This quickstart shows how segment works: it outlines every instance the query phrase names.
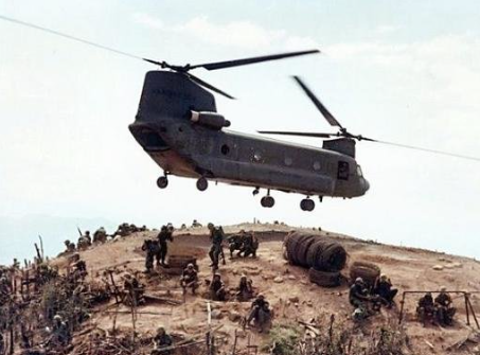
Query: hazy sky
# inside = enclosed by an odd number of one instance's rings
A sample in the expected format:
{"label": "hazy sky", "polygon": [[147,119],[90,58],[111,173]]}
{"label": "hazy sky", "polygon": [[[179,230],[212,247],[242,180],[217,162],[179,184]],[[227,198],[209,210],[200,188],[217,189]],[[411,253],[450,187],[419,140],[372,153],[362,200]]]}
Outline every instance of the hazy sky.
{"label": "hazy sky", "polygon": [[[180,64],[223,60],[289,50],[319,48],[325,54],[212,72],[197,70],[195,74],[239,98],[235,102],[217,96],[218,110],[232,122],[232,129],[249,132],[260,129],[329,131],[329,126],[288,76],[300,74],[342,124],[353,132],[384,140],[480,156],[480,8],[477,1],[196,1],[35,1],[1,0],[0,14],[31,22],[139,55]],[[172,177],[167,191],[158,190],[155,181],[162,172],[134,140],[127,128],[135,117],[145,72],[156,68],[151,65],[26,28],[0,21],[0,216],[9,217],[37,214],[64,217],[93,218],[158,225],[167,222],[213,221],[224,224],[257,219],[265,221],[280,220],[293,225],[314,226],[389,243],[410,245],[480,257],[480,243],[477,236],[480,207],[480,163],[362,142],[357,145],[357,158],[372,187],[365,197],[350,200],[327,199],[312,213],[301,212],[299,205],[302,196],[275,192],[276,207],[264,210],[250,189],[212,184],[207,192],[197,192],[194,181]],[[297,142],[320,145],[322,140],[289,138]],[[13,243],[0,234],[1,244]]]}

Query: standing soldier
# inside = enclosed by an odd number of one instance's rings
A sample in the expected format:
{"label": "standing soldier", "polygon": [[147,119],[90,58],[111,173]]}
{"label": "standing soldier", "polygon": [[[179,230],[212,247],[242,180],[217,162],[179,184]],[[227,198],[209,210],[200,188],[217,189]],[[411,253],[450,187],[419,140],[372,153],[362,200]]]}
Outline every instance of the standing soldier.
{"label": "standing soldier", "polygon": [[198,274],[192,263],[189,263],[185,269],[183,271],[181,278],[180,283],[183,289],[183,293],[186,294],[187,288],[191,288],[192,290],[192,294],[195,295],[196,288],[198,287]]}
{"label": "standing soldier", "polygon": [[169,239],[172,243],[173,241],[173,226],[169,227],[163,225],[157,237],[158,240],[160,245],[160,258],[162,266],[166,267],[165,261],[168,251],[168,246],[167,242]]}
{"label": "standing soldier", "polygon": [[137,278],[129,274],[126,273],[124,283],[124,300],[125,304],[130,305],[137,306],[145,303],[145,301],[143,296],[144,292],[144,287],[140,283]]}
{"label": "standing soldier", "polygon": [[[214,268],[214,269],[218,269],[219,256],[223,253],[223,247],[224,233],[222,227],[215,227],[212,223],[208,223],[208,228],[210,232],[210,238],[212,245],[209,252],[209,256],[212,262],[210,266]],[[225,258],[223,254],[223,262],[225,265]]]}
{"label": "standing soldier", "polygon": [[[168,349],[172,346],[173,342],[173,341],[170,335],[167,334],[164,327],[158,327],[157,332],[154,338],[153,337],[154,344],[154,348],[151,353],[153,355],[168,355],[172,353],[172,349]],[[164,349],[167,348],[167,350]]]}

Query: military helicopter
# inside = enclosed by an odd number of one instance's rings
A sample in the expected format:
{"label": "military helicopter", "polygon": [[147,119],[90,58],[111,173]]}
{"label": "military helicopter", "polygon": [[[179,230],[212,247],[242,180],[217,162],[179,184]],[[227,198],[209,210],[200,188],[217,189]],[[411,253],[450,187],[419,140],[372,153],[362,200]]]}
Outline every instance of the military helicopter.
{"label": "military helicopter", "polygon": [[330,125],[340,128],[337,133],[322,133],[270,131],[258,131],[262,134],[274,134],[324,138],[322,148],[275,140],[261,136],[242,133],[229,130],[230,121],[217,112],[214,95],[210,91],[234,100],[231,95],[189,73],[194,69],[202,68],[210,71],[311,54],[320,53],[319,49],[201,64],[180,66],[137,56],[40,26],[1,16],[0,19],[25,26],[157,65],[160,69],[146,73],[138,111],[134,122],[128,128],[145,152],[163,169],[163,175],[157,179],[158,188],[165,189],[168,185],[170,175],[196,179],[196,187],[201,191],[207,190],[210,181],[255,188],[252,193],[257,196],[262,188],[267,194],[261,198],[261,206],[271,208],[276,203],[270,191],[279,191],[304,195],[299,207],[304,211],[314,211],[315,203],[311,197],[317,196],[321,202],[324,197],[355,198],[365,194],[370,186],[355,158],[356,141],[371,141],[475,160],[480,160],[476,158],[377,140],[352,134],[341,125],[299,77],[293,77]]}

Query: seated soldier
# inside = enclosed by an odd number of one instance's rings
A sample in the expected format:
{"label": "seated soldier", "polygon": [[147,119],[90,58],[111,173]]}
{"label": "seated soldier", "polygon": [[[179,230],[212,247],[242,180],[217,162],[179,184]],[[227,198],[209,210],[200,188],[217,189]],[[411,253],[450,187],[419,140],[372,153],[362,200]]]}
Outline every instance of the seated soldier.
{"label": "seated soldier", "polygon": [[424,326],[425,325],[427,320],[432,321],[434,317],[435,313],[435,308],[433,299],[432,294],[429,292],[419,299],[418,304],[416,309],[416,313],[422,322]]}
{"label": "seated soldier", "polygon": [[172,354],[172,350],[168,348],[171,347],[173,343],[171,336],[166,333],[164,327],[159,327],[156,334],[153,339],[154,343],[154,348],[151,353],[153,355],[167,355]]}
{"label": "seated soldier", "polygon": [[442,325],[451,325],[453,322],[453,317],[456,312],[456,308],[452,307],[452,299],[446,291],[446,287],[442,287],[439,295],[435,299],[435,305],[437,308],[436,312],[437,316],[437,321]]}
{"label": "seated soldier", "polygon": [[271,317],[271,312],[269,308],[269,303],[265,300],[264,296],[260,294],[252,303],[250,312],[246,320],[246,326],[249,327],[252,320],[253,320],[255,325],[259,327],[259,333],[263,332],[264,328],[270,323]]}
{"label": "seated soldier", "polygon": [[60,315],[55,315],[53,319],[53,324],[51,328],[47,328],[51,335],[47,343],[48,346],[52,346],[55,349],[61,349],[70,344],[71,340],[71,336],[70,329],[67,324]]}
{"label": "seated soldier", "polygon": [[220,274],[216,273],[214,276],[213,280],[210,285],[210,295],[212,300],[217,301],[225,301],[227,296],[227,294],[225,286],[221,278]]}
{"label": "seated soldier", "polygon": [[243,257],[247,257],[251,254],[255,259],[256,255],[256,252],[258,248],[258,241],[254,235],[252,231],[248,232],[250,233],[245,233],[244,236],[243,245],[239,254],[243,253]]}
{"label": "seated soldier", "polygon": [[123,302],[129,306],[133,305],[135,306],[144,304],[145,301],[143,296],[144,292],[144,286],[140,284],[137,278],[127,273],[124,278],[125,278],[124,283],[124,295]]}
{"label": "seated soldier", "polygon": [[233,252],[236,251],[240,251],[237,253],[237,257],[239,257],[244,243],[244,238],[245,232],[246,231],[242,230],[238,233],[240,234],[235,234],[228,237],[228,241],[230,253],[230,258],[233,258]]}
{"label": "seated soldier", "polygon": [[196,289],[198,286],[198,274],[192,263],[189,263],[185,269],[183,270],[182,275],[180,281],[180,283],[183,289],[183,293],[186,294],[187,288],[191,288],[193,296],[194,294],[195,296]]}
{"label": "seated soldier", "polygon": [[370,315],[370,311],[367,304],[371,301],[368,290],[366,287],[362,278],[358,277],[350,288],[349,293],[349,301],[351,305],[355,307],[353,316],[355,320],[358,320],[366,318]]}
{"label": "seated soldier", "polygon": [[392,284],[389,278],[383,273],[375,283],[374,287],[373,292],[380,297],[380,302],[390,308],[394,303],[393,299],[398,294],[398,289],[392,288]]}
{"label": "seated soldier", "polygon": [[240,279],[237,296],[239,301],[242,302],[247,301],[253,298],[254,296],[253,283],[251,279],[247,279],[247,278],[244,274]]}

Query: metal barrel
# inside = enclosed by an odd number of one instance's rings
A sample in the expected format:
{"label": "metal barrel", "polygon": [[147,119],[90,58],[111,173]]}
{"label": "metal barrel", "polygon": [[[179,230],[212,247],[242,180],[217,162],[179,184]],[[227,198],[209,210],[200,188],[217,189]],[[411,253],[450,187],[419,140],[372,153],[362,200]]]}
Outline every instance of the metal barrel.
{"label": "metal barrel", "polygon": [[288,260],[293,264],[305,267],[310,267],[322,271],[336,272],[344,268],[347,258],[347,254],[343,246],[334,240],[325,236],[308,233],[296,232],[292,232],[286,236],[284,242],[287,253]]}

